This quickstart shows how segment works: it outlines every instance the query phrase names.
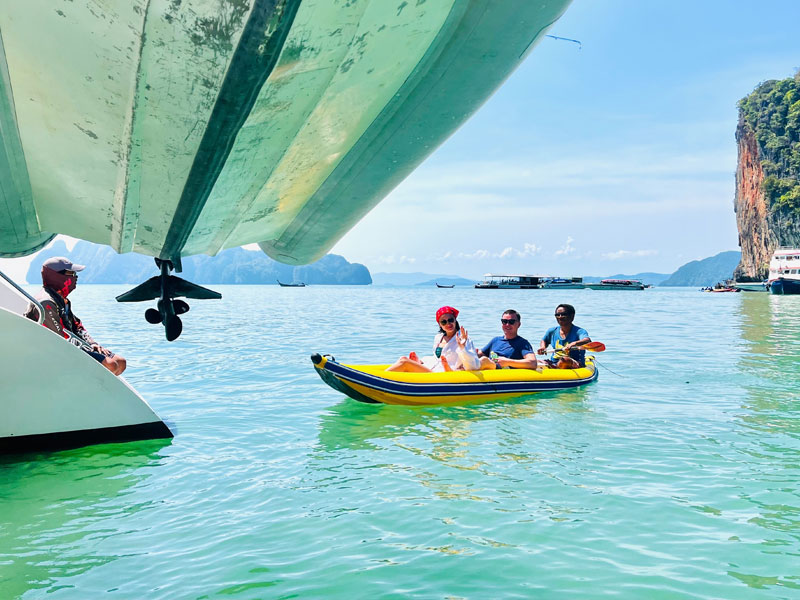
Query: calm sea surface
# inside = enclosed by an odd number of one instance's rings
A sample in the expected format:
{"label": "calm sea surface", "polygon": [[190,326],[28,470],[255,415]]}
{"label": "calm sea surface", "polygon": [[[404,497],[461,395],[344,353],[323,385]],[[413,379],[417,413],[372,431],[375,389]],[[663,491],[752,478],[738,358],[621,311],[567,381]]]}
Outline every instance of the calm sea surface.
{"label": "calm sea surface", "polygon": [[[690,289],[652,289],[641,292],[551,291],[349,287],[210,286],[223,292],[223,301],[193,301],[180,340],[167,344],[161,328],[145,323],[144,305],[119,305],[112,299],[124,286],[85,286],[75,291],[75,309],[94,336],[129,359],[126,378],[176,431],[174,440],[99,446],[70,451],[0,459],[0,599],[398,598],[800,598],[800,298],[753,293],[709,294]],[[460,321],[479,345],[500,332],[499,314],[510,307],[523,313],[522,335],[536,341],[554,322],[552,314],[559,301],[577,306],[576,323],[605,344],[599,381],[581,390],[537,395],[513,401],[444,408],[412,408],[359,404],[322,384],[308,357],[313,352],[330,353],[343,362],[387,362],[411,350],[428,353],[435,332],[434,309],[446,303],[461,309]],[[80,387],[75,375],[65,374],[64,385]]]}

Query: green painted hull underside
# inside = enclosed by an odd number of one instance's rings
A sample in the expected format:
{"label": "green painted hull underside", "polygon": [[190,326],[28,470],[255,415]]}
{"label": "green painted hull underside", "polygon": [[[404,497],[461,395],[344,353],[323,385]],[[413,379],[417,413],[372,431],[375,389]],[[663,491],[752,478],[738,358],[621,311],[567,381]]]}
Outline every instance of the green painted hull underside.
{"label": "green painted hull underside", "polygon": [[396,0],[96,0],[90,1],[10,0],[0,12],[0,256],[19,256],[36,251],[57,233],[108,245],[118,250],[172,259],[257,242],[268,255],[285,263],[300,264],[318,259],[473,113],[496,90],[568,6],[569,0]]}

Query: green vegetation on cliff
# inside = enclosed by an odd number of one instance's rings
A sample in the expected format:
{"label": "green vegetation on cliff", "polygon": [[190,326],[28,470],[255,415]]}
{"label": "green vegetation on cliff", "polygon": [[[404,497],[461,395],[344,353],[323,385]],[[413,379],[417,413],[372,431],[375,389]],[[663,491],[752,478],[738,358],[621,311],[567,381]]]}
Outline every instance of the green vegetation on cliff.
{"label": "green vegetation on cliff", "polygon": [[794,212],[800,214],[800,71],[793,77],[782,80],[770,80],[759,85],[751,94],[739,101],[739,108],[743,119],[754,133],[758,144],[764,176],[762,187],[770,209],[788,213]]}

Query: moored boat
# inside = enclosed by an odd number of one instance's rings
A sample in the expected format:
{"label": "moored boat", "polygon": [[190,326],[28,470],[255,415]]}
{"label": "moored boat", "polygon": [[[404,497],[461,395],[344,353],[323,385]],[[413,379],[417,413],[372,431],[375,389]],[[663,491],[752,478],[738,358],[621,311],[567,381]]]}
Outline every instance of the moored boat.
{"label": "moored boat", "polygon": [[[3,333],[0,349],[0,370],[2,374],[2,394],[0,398],[0,454],[71,448],[101,443],[170,438],[174,435],[147,403],[123,378],[114,375],[78,347],[81,341],[65,339],[38,323],[23,316],[29,302],[36,302],[8,277],[0,272],[0,329]],[[39,305],[39,315],[45,314]]]}
{"label": "moored boat", "polygon": [[781,295],[796,294],[800,294],[800,248],[783,247],[779,247],[774,253],[769,266],[769,276],[767,282],[767,288],[771,294]]}
{"label": "moored boat", "polygon": [[754,292],[767,292],[767,281],[763,281],[759,282],[735,282],[731,285],[736,289],[741,291]]}
{"label": "moored boat", "polygon": [[436,283],[436,287],[439,288],[453,288],[456,286],[453,284],[447,285],[439,284],[437,281]]}
{"label": "moored boat", "polygon": [[586,367],[575,369],[501,369],[481,371],[460,371],[425,373],[389,372],[385,370],[389,365],[348,365],[337,362],[332,357],[313,354],[311,359],[319,376],[331,387],[360,402],[408,405],[440,405],[509,399],[540,392],[576,388],[595,381],[598,375],[594,359],[586,357]]}
{"label": "moored boat", "polygon": [[278,280],[276,280],[280,287],[306,287],[306,284],[302,282],[284,283]]}
{"label": "moored boat", "polygon": [[542,286],[543,289],[583,289],[586,287],[583,281],[582,277],[573,277],[571,278],[551,278],[546,280]]}
{"label": "moored boat", "polygon": [[586,283],[584,287],[594,290],[641,290],[646,289],[642,281],[625,279],[605,279],[598,283]]}
{"label": "moored boat", "polygon": [[483,289],[541,289],[547,277],[539,275],[514,275],[492,274],[485,274],[482,282],[475,284],[474,288]]}

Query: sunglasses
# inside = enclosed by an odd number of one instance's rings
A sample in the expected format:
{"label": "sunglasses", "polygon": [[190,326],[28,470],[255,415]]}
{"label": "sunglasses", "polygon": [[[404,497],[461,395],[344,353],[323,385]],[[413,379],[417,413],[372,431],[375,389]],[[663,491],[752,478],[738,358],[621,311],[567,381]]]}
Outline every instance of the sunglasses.
{"label": "sunglasses", "polygon": [[567,317],[570,315],[567,313],[555,313],[554,317],[559,318],[563,317]]}
{"label": "sunglasses", "polygon": [[451,324],[455,323],[456,319],[452,317],[448,319],[442,319],[438,322],[443,326],[447,324]]}
{"label": "sunglasses", "polygon": [[70,277],[77,279],[78,277],[77,273],[73,271],[67,270],[66,270],[62,272],[62,273],[67,276]]}
{"label": "sunglasses", "polygon": [[501,319],[501,324],[504,325],[513,325],[515,322],[516,324],[516,319]]}

